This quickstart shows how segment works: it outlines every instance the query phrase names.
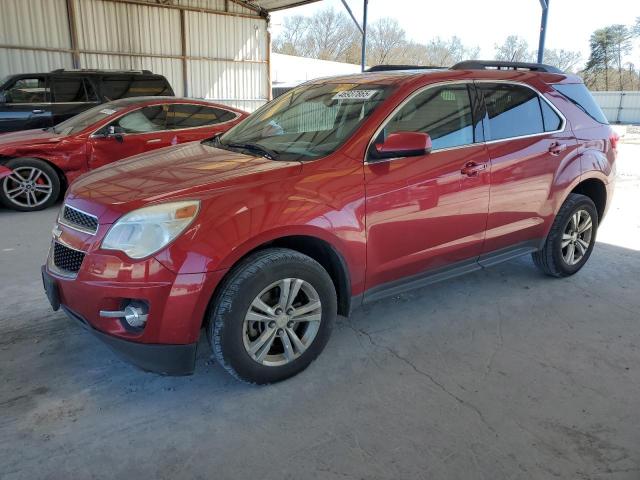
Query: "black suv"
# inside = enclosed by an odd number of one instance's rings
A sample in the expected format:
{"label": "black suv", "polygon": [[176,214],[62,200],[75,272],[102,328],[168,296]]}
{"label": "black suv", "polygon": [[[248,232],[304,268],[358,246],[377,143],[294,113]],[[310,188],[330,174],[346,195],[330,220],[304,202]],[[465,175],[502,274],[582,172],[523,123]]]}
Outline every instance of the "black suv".
{"label": "black suv", "polygon": [[12,75],[0,80],[0,133],[20,130],[50,127],[98,104],[122,98],[144,96],[173,96],[174,92],[166,78],[146,70],[136,71],[82,70],[69,70],[59,69],[49,73],[23,74]]}

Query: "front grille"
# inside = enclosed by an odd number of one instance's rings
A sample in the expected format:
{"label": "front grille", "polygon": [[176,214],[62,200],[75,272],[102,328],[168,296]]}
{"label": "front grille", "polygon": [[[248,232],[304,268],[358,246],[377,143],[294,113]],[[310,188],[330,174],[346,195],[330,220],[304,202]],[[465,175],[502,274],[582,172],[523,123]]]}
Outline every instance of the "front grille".
{"label": "front grille", "polygon": [[90,215],[72,207],[65,205],[63,208],[62,223],[87,233],[94,234],[96,233],[98,226],[98,221],[96,217],[92,215]]}
{"label": "front grille", "polygon": [[54,241],[53,250],[53,264],[59,269],[66,272],[75,273],[79,271],[86,253],[76,250]]}

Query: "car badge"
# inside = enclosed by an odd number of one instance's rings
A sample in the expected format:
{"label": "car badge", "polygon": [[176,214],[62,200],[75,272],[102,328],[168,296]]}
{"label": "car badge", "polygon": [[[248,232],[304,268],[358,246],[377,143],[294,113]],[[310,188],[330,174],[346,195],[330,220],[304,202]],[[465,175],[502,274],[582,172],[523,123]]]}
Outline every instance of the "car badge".
{"label": "car badge", "polygon": [[55,240],[59,239],[62,233],[62,231],[58,225],[57,224],[53,227],[52,232],[52,234]]}

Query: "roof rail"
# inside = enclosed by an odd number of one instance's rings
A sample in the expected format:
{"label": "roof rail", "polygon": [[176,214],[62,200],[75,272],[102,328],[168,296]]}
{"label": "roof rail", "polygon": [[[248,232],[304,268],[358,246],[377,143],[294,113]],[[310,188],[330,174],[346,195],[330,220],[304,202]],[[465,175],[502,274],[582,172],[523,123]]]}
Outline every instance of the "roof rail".
{"label": "roof rail", "polygon": [[502,70],[528,70],[534,72],[559,73],[561,74],[565,72],[553,66],[540,63],[517,62],[499,61],[470,60],[457,63],[450,68],[453,70],[487,70],[491,69]]}
{"label": "roof rail", "polygon": [[447,67],[432,66],[412,65],[375,65],[365,70],[365,72],[379,72],[386,71],[409,70],[418,70],[439,69],[443,69]]}
{"label": "roof rail", "polygon": [[53,73],[84,73],[82,72],[91,73],[124,73],[147,74],[152,74],[152,71],[144,69],[145,70],[137,70],[115,69],[94,69],[90,68],[84,69],[67,69],[61,68],[50,71]]}

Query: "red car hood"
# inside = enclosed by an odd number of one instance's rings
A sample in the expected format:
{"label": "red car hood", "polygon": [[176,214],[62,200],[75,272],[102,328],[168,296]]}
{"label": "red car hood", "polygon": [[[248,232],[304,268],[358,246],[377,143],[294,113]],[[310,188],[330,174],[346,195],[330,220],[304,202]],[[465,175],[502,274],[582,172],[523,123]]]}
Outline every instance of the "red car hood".
{"label": "red car hood", "polygon": [[97,216],[101,224],[112,223],[123,214],[147,204],[168,201],[175,198],[203,198],[222,189],[230,189],[244,185],[276,181],[286,178],[300,171],[302,165],[298,162],[276,161],[215,148],[196,142],[192,142],[145,153],[120,162],[100,168],[82,176],[72,184],[67,195],[67,203]]}
{"label": "red car hood", "polygon": [[20,131],[0,134],[0,152],[4,152],[5,148],[15,147],[25,145],[33,145],[58,143],[66,138],[65,136],[53,134],[52,132],[39,129]]}

